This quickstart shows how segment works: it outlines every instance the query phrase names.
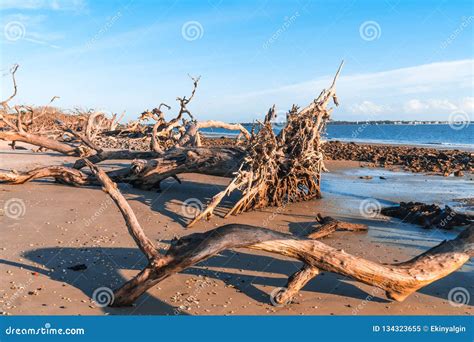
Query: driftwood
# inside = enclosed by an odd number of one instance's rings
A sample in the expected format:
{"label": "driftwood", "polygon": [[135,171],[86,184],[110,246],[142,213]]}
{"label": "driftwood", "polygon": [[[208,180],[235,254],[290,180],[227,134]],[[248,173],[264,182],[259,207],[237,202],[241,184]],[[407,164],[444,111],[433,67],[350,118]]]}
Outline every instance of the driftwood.
{"label": "driftwood", "polygon": [[[10,131],[0,131],[0,139],[25,142],[66,154],[80,157],[73,166],[79,170],[85,166],[85,158],[96,164],[108,159],[126,159],[133,160],[129,166],[110,175],[114,181],[126,182],[147,190],[159,189],[162,180],[171,177],[176,179],[180,173],[199,173],[233,178],[226,189],[214,196],[203,211],[198,214],[187,226],[191,226],[203,218],[209,219],[224,197],[236,190],[241,191],[241,197],[227,215],[273,206],[281,206],[286,203],[308,200],[321,197],[320,185],[321,173],[324,169],[321,135],[333,109],[328,107],[331,100],[337,105],[336,82],[342,67],[342,62],[330,87],[322,91],[316,99],[302,110],[294,105],[287,114],[287,122],[278,135],[274,133],[272,122],[276,115],[275,107],[270,108],[263,122],[258,122],[250,134],[241,124],[229,124],[217,121],[198,122],[187,107],[195,96],[199,78],[193,78],[193,88],[189,97],[178,97],[179,111],[173,119],[166,122],[162,108],[171,109],[168,105],[162,104],[151,111],[144,111],[137,122],[127,126],[124,130],[145,142],[149,137],[149,151],[131,151],[127,150],[109,151],[101,146],[103,139],[115,139],[107,129],[115,125],[115,118],[107,119],[99,112],[89,113],[81,127],[72,127],[60,122],[56,125],[69,136],[69,141],[65,142],[22,131],[21,115],[18,115],[16,126],[4,116],[0,117],[9,127]],[[202,148],[199,129],[217,127],[238,130],[245,141],[245,146]],[[36,174],[47,178],[49,170],[31,170]],[[149,120],[155,121],[152,127],[140,124]],[[15,183],[15,178],[7,175],[5,181]],[[51,176],[60,179],[55,168]],[[115,135],[119,136],[124,132],[119,130]],[[26,175],[26,179],[35,179]],[[92,182],[87,174],[86,179]],[[65,169],[66,174],[72,173]]]}
{"label": "driftwood", "polygon": [[242,212],[272,206],[281,206],[286,203],[312,199],[321,197],[320,187],[321,173],[324,169],[321,135],[330,116],[331,109],[326,108],[331,100],[338,106],[336,94],[336,82],[343,64],[341,63],[332,83],[328,90],[323,90],[319,96],[308,106],[301,110],[295,105],[287,114],[287,122],[278,135],[274,133],[271,121],[275,116],[275,107],[271,108],[265,118],[264,122],[259,125],[257,132],[253,131],[249,142],[244,161],[240,166],[237,173],[226,189],[214,196],[206,208],[189,223],[188,228],[203,218],[210,219],[214,210],[226,195],[237,189],[242,190],[242,197],[225,216]]}
{"label": "driftwood", "polygon": [[148,265],[133,278],[115,292],[113,306],[131,305],[136,299],[149,289],[168,277],[211,257],[227,249],[236,248],[246,248],[275,253],[302,261],[304,265],[302,269],[289,278],[287,287],[275,296],[276,303],[286,303],[310,280],[318,274],[320,270],[334,272],[380,288],[385,290],[388,298],[398,301],[402,301],[413,292],[459,269],[474,253],[474,225],[469,226],[453,240],[447,241],[408,261],[396,264],[384,265],[355,256],[334,248],[314,239],[300,238],[259,227],[237,224],[229,224],[204,233],[197,233],[182,237],[173,241],[169,249],[162,254],[146,236],[136,217],[117,187],[103,171],[93,164],[89,163],[91,169],[103,186],[103,190],[109,194],[121,211],[131,235],[148,260]]}
{"label": "driftwood", "polygon": [[[37,146],[80,158],[72,168],[64,166],[50,166],[19,173],[14,171],[0,173],[0,181],[12,184],[21,184],[35,179],[51,177],[59,182],[74,186],[101,185],[120,209],[132,238],[148,260],[147,266],[133,278],[116,291],[113,306],[129,305],[150,288],[166,278],[217,254],[226,249],[245,248],[269,252],[297,259],[303,263],[302,268],[289,278],[287,286],[276,294],[274,299],[278,304],[288,303],[295,294],[322,271],[334,272],[385,290],[388,298],[400,301],[419,289],[459,269],[473,255],[474,227],[471,223],[453,240],[444,242],[407,262],[389,265],[384,265],[355,256],[329,246],[317,240],[338,230],[355,231],[368,229],[364,226],[318,216],[319,225],[305,237],[297,237],[254,226],[235,224],[226,225],[204,233],[193,234],[176,239],[165,253],[160,252],[143,231],[136,216],[114,182],[123,182],[147,189],[158,189],[163,180],[187,172],[233,177],[227,188],[213,197],[206,209],[194,218],[190,225],[202,218],[209,218],[222,199],[234,190],[241,190],[242,196],[227,215],[269,206],[280,206],[286,203],[320,197],[321,172],[324,168],[321,136],[331,112],[328,105],[331,100],[337,105],[335,86],[339,69],[330,88],[324,91],[308,106],[302,109],[295,106],[288,112],[286,125],[277,136],[273,131],[272,121],[275,116],[275,107],[271,108],[262,123],[258,123],[250,133],[240,126],[216,122],[197,122],[187,107],[195,94],[199,78],[193,79],[193,87],[190,97],[178,98],[180,109],[173,119],[167,122],[161,109],[168,106],[163,104],[151,111],[143,112],[139,120],[126,126],[117,125],[116,115],[109,120],[101,113],[92,112],[82,115],[75,123],[55,121],[53,139],[41,130],[33,130],[38,117],[34,109],[15,107],[16,115],[9,113],[9,102],[16,94],[15,68],[12,72],[15,92],[2,103],[0,139],[26,142]],[[245,145],[226,148],[201,147],[200,128],[211,126],[238,129],[246,140]],[[132,136],[149,147],[146,151],[107,151],[102,143],[123,136],[128,139]],[[134,159],[128,167],[105,172],[93,163],[111,159]],[[155,120],[152,126],[142,124],[147,120]],[[79,170],[87,165],[93,173]]]}
{"label": "driftwood", "polygon": [[314,228],[307,236],[308,238],[317,239],[324,237],[336,231],[364,231],[368,230],[368,226],[364,224],[358,224],[340,221],[334,219],[330,217],[322,217],[319,213],[317,217],[317,221],[322,225]]}
{"label": "driftwood", "polygon": [[418,202],[401,202],[398,206],[386,207],[381,209],[381,214],[392,217],[398,218],[405,222],[418,224],[428,229],[430,228],[451,229],[457,226],[465,226],[474,223],[474,216],[455,211],[447,205],[444,209],[435,204],[430,205]]}
{"label": "driftwood", "polygon": [[[167,253],[161,253],[146,236],[131,208],[109,176],[95,165],[88,162],[93,174],[88,176],[81,171],[60,166],[39,169],[34,173],[27,175],[10,174],[10,180],[18,183],[47,175],[73,185],[102,184],[103,190],[111,196],[121,211],[131,235],[148,260],[148,265],[135,277],[115,292],[114,306],[129,305],[150,288],[166,278],[217,254],[226,249],[237,248],[246,248],[270,252],[294,258],[304,263],[303,268],[289,278],[287,286],[275,295],[274,302],[281,304],[288,303],[291,299],[306,283],[319,274],[320,270],[338,273],[385,290],[388,298],[401,301],[415,291],[453,272],[462,266],[474,254],[474,225],[470,225],[454,240],[446,241],[409,261],[391,265],[383,265],[351,255],[315,240],[331,234],[334,230],[365,230],[364,226],[335,220],[327,217],[318,217],[319,226],[306,237],[297,237],[254,226],[231,224],[204,233],[192,234],[173,241]],[[6,180],[4,173],[0,179]]]}

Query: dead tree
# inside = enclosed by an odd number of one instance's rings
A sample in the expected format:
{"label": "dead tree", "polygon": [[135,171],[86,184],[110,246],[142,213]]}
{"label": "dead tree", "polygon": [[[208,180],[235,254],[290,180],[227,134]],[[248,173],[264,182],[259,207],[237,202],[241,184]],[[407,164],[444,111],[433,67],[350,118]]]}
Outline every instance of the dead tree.
{"label": "dead tree", "polygon": [[[92,171],[103,186],[103,190],[110,195],[122,213],[130,234],[139,248],[148,259],[148,265],[133,278],[115,292],[113,306],[131,305],[134,301],[149,289],[170,276],[209,258],[227,249],[238,248],[246,248],[274,253],[297,259],[304,263],[302,269],[290,277],[286,287],[276,295],[275,302],[283,304],[288,303],[291,299],[306,283],[319,274],[320,270],[341,274],[385,290],[388,298],[398,301],[402,301],[413,292],[457,270],[474,255],[474,224],[468,227],[453,240],[445,241],[422,254],[406,262],[388,265],[384,265],[355,256],[329,246],[319,241],[307,238],[300,238],[259,227],[236,224],[229,224],[204,233],[196,233],[174,240],[166,253],[161,253],[143,231],[133,211],[117,187],[104,172],[95,165],[88,163]],[[320,237],[330,234],[332,230],[321,229],[326,233],[318,235]]]}
{"label": "dead tree", "polygon": [[[263,122],[258,122],[250,133],[239,124],[229,124],[217,121],[197,122],[187,106],[195,95],[199,78],[193,78],[193,88],[189,97],[178,97],[179,110],[176,116],[168,122],[164,118],[163,107],[171,108],[164,103],[151,111],[144,111],[138,121],[155,120],[153,128],[141,127],[140,133],[151,135],[150,151],[106,150],[97,145],[98,135],[102,130],[104,118],[100,113],[89,114],[84,133],[62,126],[63,130],[74,137],[76,144],[72,146],[56,141],[47,140],[18,132],[0,132],[0,139],[16,139],[53,149],[59,152],[82,157],[75,163],[74,168],[81,169],[85,164],[84,157],[95,164],[108,159],[134,159],[130,166],[110,174],[114,181],[127,182],[147,190],[158,189],[163,180],[170,177],[175,178],[181,173],[197,173],[229,177],[233,178],[225,190],[215,195],[204,210],[189,223],[189,227],[202,218],[210,219],[214,210],[225,196],[236,190],[241,192],[241,198],[227,214],[229,215],[270,206],[280,206],[286,203],[312,199],[321,197],[320,185],[321,173],[324,168],[321,135],[333,109],[327,107],[332,99],[337,106],[336,81],[342,67],[342,62],[330,87],[322,92],[311,104],[301,110],[295,105],[287,114],[287,121],[280,133],[274,134],[272,121],[275,116],[275,107],[269,110]],[[199,129],[208,127],[220,127],[239,131],[246,140],[245,146],[239,146],[220,148],[202,148]],[[35,173],[47,177],[48,171],[31,170]],[[86,175],[82,178],[91,179],[90,175]],[[189,116],[189,122],[183,115]],[[56,173],[51,175],[58,179]],[[99,139],[105,138],[103,133]]]}

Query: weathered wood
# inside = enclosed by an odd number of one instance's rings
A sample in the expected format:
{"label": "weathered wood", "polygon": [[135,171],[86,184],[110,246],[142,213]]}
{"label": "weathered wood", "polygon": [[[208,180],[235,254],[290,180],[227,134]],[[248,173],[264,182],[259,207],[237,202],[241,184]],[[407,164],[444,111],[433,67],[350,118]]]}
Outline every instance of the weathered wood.
{"label": "weathered wood", "polygon": [[131,164],[135,174],[130,175],[125,181],[129,182],[135,186],[146,189],[158,188],[162,180],[183,173],[194,173],[226,177],[230,177],[238,168],[245,156],[245,150],[238,148],[221,148],[217,149],[203,148],[177,148],[169,150],[161,157],[149,160],[136,160]]}
{"label": "weathered wood", "polygon": [[62,166],[49,166],[47,167],[41,167],[25,172],[0,172],[0,182],[11,184],[22,184],[36,179],[45,178],[54,178],[60,182],[70,185],[77,186],[81,186],[95,184],[99,184],[92,178],[86,174],[78,170]]}
{"label": "weathered wood", "polygon": [[[267,229],[248,225],[230,224],[202,233],[191,234],[174,241],[166,253],[148,256],[149,265],[135,277],[115,292],[114,306],[131,304],[148,289],[170,276],[211,257],[227,249],[238,248],[247,248],[275,253],[300,260],[308,267],[290,279],[290,291],[285,295],[290,296],[316,274],[316,269],[328,271],[344,275],[370,285],[376,286],[386,291],[387,298],[402,301],[413,292],[459,269],[474,253],[474,225],[470,226],[453,240],[445,241],[422,254],[404,263],[398,264],[384,265],[355,256],[329,246],[317,240],[296,237]],[[111,195],[119,207],[123,206],[127,203],[120,192],[104,172],[99,172],[96,166],[91,166],[94,172],[103,185],[103,190]],[[135,231],[142,231],[137,221],[124,214],[125,208],[120,208],[128,227],[135,227]],[[142,239],[134,239],[142,251],[145,247]]]}
{"label": "weathered wood", "polygon": [[0,131],[0,140],[10,141],[14,142],[18,141],[41,147],[64,154],[70,156],[81,156],[81,151],[79,148],[63,143],[59,141],[42,136],[26,132],[10,131]]}
{"label": "weathered wood", "polygon": [[311,231],[307,235],[308,238],[319,239],[331,234],[335,231],[366,231],[368,228],[368,226],[364,224],[358,224],[337,220],[331,217],[323,217],[320,215],[318,215],[317,220],[321,225],[316,227]]}
{"label": "weathered wood", "polygon": [[295,297],[304,286],[315,277],[320,273],[319,269],[315,267],[308,265],[304,265],[301,270],[297,271],[296,273],[289,277],[286,287],[277,292],[273,298],[275,303],[284,305],[290,303],[293,297]]}
{"label": "weathered wood", "polygon": [[343,251],[328,246],[316,240],[298,239],[292,236],[253,226],[230,224],[205,233],[193,234],[179,239],[154,266],[149,266],[136,277],[116,291],[114,305],[129,305],[148,289],[166,278],[225,250],[233,248],[248,248],[270,252],[298,259],[315,268],[344,275],[365,283],[385,290],[388,298],[398,301],[402,301],[413,292],[459,269],[473,254],[473,244],[474,240],[473,227],[468,228],[454,240],[446,241],[417,257],[402,264],[383,265],[348,254]]}
{"label": "weathered wood", "polygon": [[[132,162],[131,166],[107,172],[108,176],[116,182],[129,183],[136,187],[148,190],[159,189],[161,183],[164,179],[173,178],[182,173],[198,173],[226,177],[230,177],[237,169],[245,155],[244,150],[239,148],[223,148],[219,149],[201,148],[178,148],[167,151],[163,157],[148,160],[138,159]],[[86,175],[77,168],[79,162],[86,164],[88,159],[98,160],[92,156],[85,159],[80,159],[73,168],[62,166],[41,167],[36,169],[24,172],[0,172],[0,181],[9,184],[20,184],[40,178],[48,178],[52,177],[58,180],[64,180],[64,183],[77,186],[98,184],[94,177]],[[156,154],[153,152],[147,152],[147,155]],[[136,157],[143,154],[135,153]]]}
{"label": "weathered wood", "polygon": [[[179,109],[177,116],[166,122],[161,107],[171,108],[164,104],[152,110],[143,112],[138,121],[127,130],[139,133],[138,146],[146,145],[152,151],[140,152],[126,150],[108,151],[99,143],[104,139],[114,145],[115,138],[106,138],[108,129],[114,125],[115,119],[108,119],[100,112],[89,113],[79,129],[61,126],[62,130],[78,138],[73,142],[77,147],[35,136],[22,131],[21,114],[17,119],[17,128],[5,121],[12,130],[17,131],[13,141],[23,139],[38,146],[82,158],[74,163],[74,168],[81,169],[86,165],[84,157],[94,164],[109,159],[135,159],[123,173],[120,169],[121,180],[144,189],[159,189],[161,180],[171,177],[176,178],[179,173],[197,173],[230,177],[234,178],[223,191],[213,197],[209,205],[190,222],[190,227],[203,217],[209,219],[224,197],[236,190],[241,191],[241,197],[225,216],[271,206],[281,206],[289,202],[303,201],[321,197],[320,183],[321,173],[324,169],[321,135],[333,109],[327,107],[331,99],[338,106],[335,90],[335,84],[342,67],[342,62],[330,87],[322,91],[318,97],[302,110],[294,105],[287,114],[287,122],[278,135],[274,133],[272,121],[276,116],[275,106],[271,107],[263,121],[249,133],[241,124],[230,124],[218,121],[197,122],[187,107],[195,95],[199,78],[193,78],[193,88],[190,96],[178,97]],[[217,127],[239,131],[247,139],[244,147],[206,149],[199,147],[201,143],[199,128]],[[153,127],[139,123],[149,119],[155,120]],[[191,120],[185,120],[186,114]]]}
{"label": "weathered wood", "polygon": [[160,255],[154,246],[152,241],[147,238],[137,219],[135,214],[124,197],[120,192],[116,184],[107,176],[105,172],[100,169],[90,162],[86,161],[87,164],[96,177],[101,181],[103,185],[107,190],[107,192],[117,205],[123,216],[127,225],[129,233],[133,238],[138,246],[148,259],[150,261],[152,261]]}

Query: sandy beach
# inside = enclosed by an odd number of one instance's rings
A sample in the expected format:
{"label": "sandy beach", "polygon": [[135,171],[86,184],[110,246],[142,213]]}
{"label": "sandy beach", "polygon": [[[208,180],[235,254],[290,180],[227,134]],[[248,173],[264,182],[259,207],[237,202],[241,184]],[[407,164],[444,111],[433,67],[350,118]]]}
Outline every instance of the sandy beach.
{"label": "sandy beach", "polygon": [[[55,184],[50,179],[19,185],[0,185],[0,205],[13,198],[21,199],[25,204],[25,210],[17,220],[1,215],[2,239],[0,249],[0,295],[3,314],[22,315],[176,315],[440,315],[472,315],[474,303],[457,307],[448,302],[448,291],[460,284],[471,291],[474,287],[473,262],[469,262],[456,272],[420,290],[401,303],[387,300],[382,290],[327,272],[310,281],[290,306],[271,306],[269,296],[275,288],[285,286],[287,277],[301,267],[300,263],[286,258],[248,250],[227,251],[167,279],[151,289],[131,307],[121,308],[99,307],[90,300],[94,290],[102,286],[115,288],[136,274],[146,261],[127,232],[124,221],[115,204],[97,187],[78,188]],[[172,238],[195,232],[201,232],[228,223],[236,222],[259,226],[266,225],[274,230],[302,236],[314,223],[317,213],[352,222],[369,224],[369,232],[338,232],[323,240],[327,244],[358,256],[383,263],[402,262],[448,238],[454,237],[458,231],[427,230],[380,215],[370,219],[362,216],[358,207],[365,198],[374,198],[386,205],[415,200],[430,203],[457,205],[457,200],[474,197],[471,176],[452,177],[396,172],[385,169],[361,167],[360,162],[330,161],[325,164],[331,172],[323,174],[322,199],[245,213],[223,219],[222,207],[210,221],[200,221],[191,229],[184,228],[190,218],[183,206],[184,201],[194,198],[204,203],[229,183],[227,178],[190,174],[182,175],[182,185],[170,179],[163,184],[162,192],[137,190],[123,183],[120,188],[138,217],[147,235],[162,248],[166,248]],[[21,171],[44,165],[72,163],[77,159],[54,153],[34,153],[29,150],[11,150],[6,142],[0,142],[0,170],[15,169]],[[232,196],[222,203],[228,207],[237,197]],[[110,160],[102,164],[116,166],[122,162]],[[86,269],[74,270],[67,268],[78,265]],[[360,179],[369,175],[373,179]]]}

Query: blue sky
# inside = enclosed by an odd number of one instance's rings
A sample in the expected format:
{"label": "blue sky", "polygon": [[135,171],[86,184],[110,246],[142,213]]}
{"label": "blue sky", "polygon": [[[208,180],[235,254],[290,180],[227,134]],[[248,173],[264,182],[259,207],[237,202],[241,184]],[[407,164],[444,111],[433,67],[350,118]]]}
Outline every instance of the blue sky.
{"label": "blue sky", "polygon": [[196,98],[189,107],[199,120],[216,119],[231,122],[260,120],[271,105],[276,104],[279,111],[284,112],[293,104],[305,105],[327,85],[342,59],[346,62],[337,87],[341,105],[333,114],[335,120],[420,119],[448,120],[452,113],[461,113],[472,120],[474,104],[474,13],[472,1],[383,1],[223,1],[170,1],[2,0],[0,4],[1,79],[2,98],[8,96],[12,84],[7,71],[14,62],[20,64],[18,75],[19,92],[15,103],[46,104],[53,95],[61,96],[56,105],[67,109],[92,108],[114,112],[126,111],[128,119],[133,119],[144,110],[165,102],[176,108],[175,98],[189,93],[191,86],[188,74],[202,76]]}

